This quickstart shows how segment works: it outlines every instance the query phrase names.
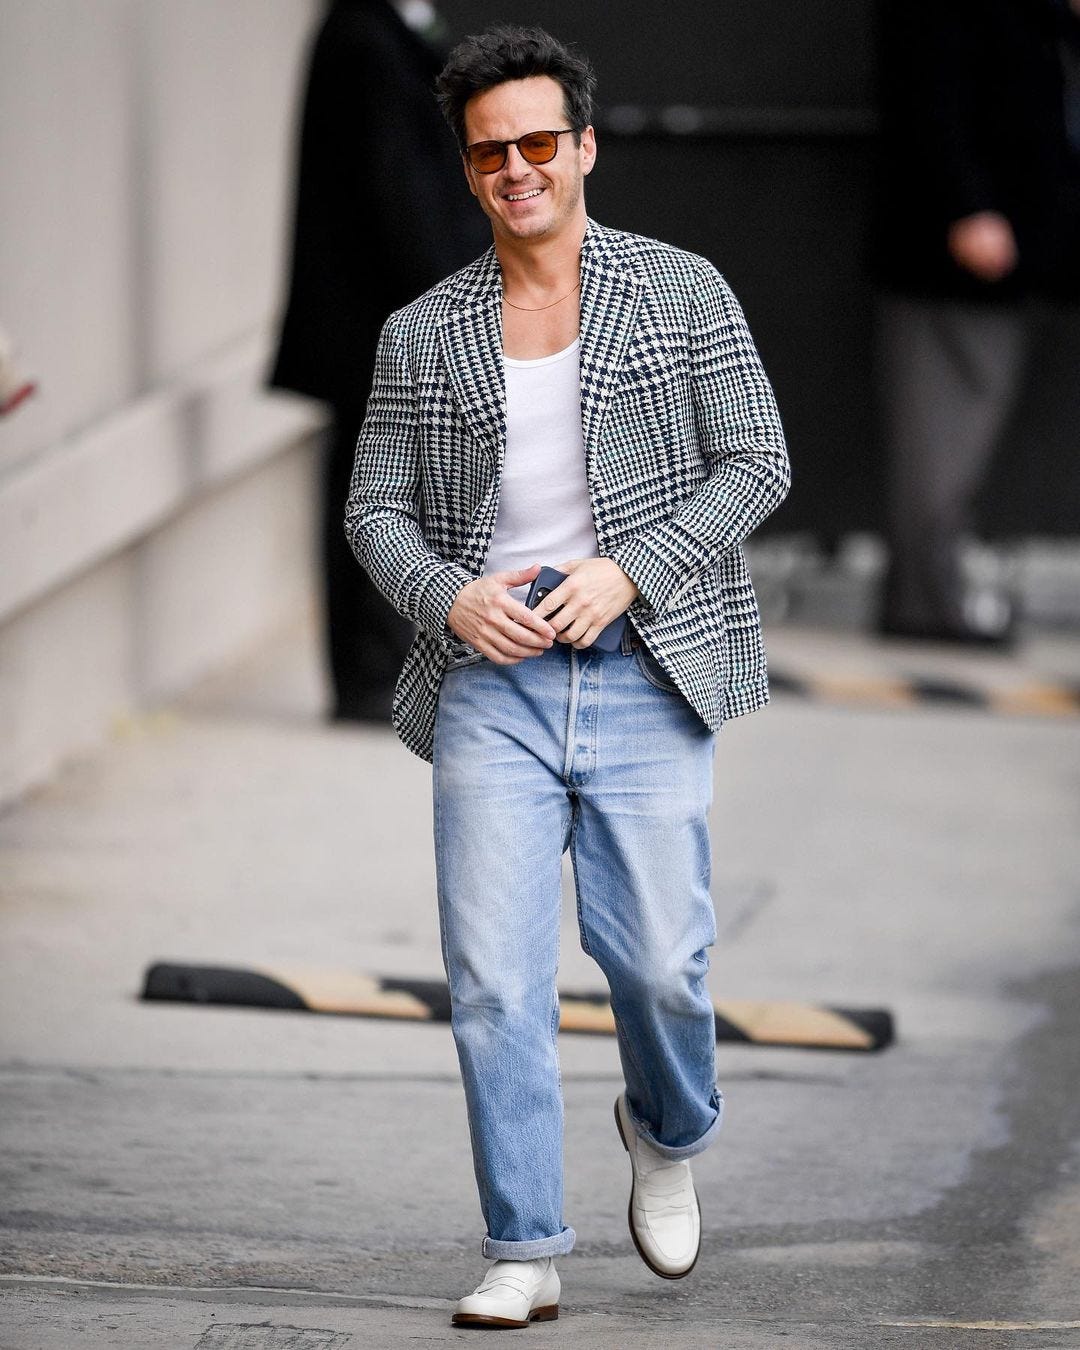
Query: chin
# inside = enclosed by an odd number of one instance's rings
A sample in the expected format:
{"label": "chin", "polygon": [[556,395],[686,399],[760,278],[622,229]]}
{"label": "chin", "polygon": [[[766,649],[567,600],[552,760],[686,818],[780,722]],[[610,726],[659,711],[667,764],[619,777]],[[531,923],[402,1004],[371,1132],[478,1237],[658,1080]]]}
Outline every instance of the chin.
{"label": "chin", "polygon": [[525,237],[545,233],[549,231],[554,222],[552,212],[536,210],[532,212],[527,216],[522,216],[515,219],[500,217],[508,232],[518,237]]}

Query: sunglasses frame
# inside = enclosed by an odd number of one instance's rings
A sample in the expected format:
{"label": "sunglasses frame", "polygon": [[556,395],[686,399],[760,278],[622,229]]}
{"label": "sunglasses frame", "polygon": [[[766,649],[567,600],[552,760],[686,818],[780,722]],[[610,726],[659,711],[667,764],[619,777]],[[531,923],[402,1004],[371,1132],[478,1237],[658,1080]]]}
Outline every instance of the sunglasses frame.
{"label": "sunglasses frame", "polygon": [[[509,149],[513,145],[527,163],[539,165],[549,163],[557,156],[559,145],[559,137],[564,134],[575,134],[578,130],[572,127],[560,130],[548,129],[533,130],[514,140],[507,141],[485,140],[476,142],[464,148],[465,158],[474,172],[485,175],[496,173],[503,169],[507,161]],[[531,137],[542,134],[555,137],[555,147],[553,153],[547,159],[531,161],[521,148],[521,142],[526,141]],[[500,146],[502,150],[502,160],[494,169],[481,169],[472,161],[472,151],[482,146]]]}

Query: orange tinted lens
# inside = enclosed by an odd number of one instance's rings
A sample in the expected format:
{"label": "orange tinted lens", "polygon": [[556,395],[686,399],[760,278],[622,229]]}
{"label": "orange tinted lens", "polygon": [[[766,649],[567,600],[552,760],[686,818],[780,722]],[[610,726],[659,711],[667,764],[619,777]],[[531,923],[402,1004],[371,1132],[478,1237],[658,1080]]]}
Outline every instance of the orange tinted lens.
{"label": "orange tinted lens", "polygon": [[553,158],[556,152],[558,144],[558,137],[549,132],[537,132],[524,137],[519,143],[520,154],[529,162],[536,164],[547,162]]}
{"label": "orange tinted lens", "polygon": [[469,158],[472,165],[478,172],[493,172],[502,167],[506,157],[506,150],[502,143],[495,141],[477,143],[469,148]]}

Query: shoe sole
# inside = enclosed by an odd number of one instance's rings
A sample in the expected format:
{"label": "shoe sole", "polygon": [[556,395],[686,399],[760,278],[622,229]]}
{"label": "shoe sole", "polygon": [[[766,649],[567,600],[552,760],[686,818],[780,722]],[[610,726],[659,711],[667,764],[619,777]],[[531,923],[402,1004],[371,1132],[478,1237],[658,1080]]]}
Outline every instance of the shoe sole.
{"label": "shoe sole", "polygon": [[559,1308],[557,1304],[533,1309],[526,1320],[519,1320],[479,1314],[453,1314],[452,1325],[459,1326],[471,1326],[479,1328],[525,1328],[532,1322],[558,1320]]}
{"label": "shoe sole", "polygon": [[[677,1272],[671,1272],[661,1269],[655,1265],[641,1244],[633,1222],[633,1210],[634,1188],[636,1181],[632,1170],[632,1182],[630,1199],[628,1204],[627,1217],[629,1230],[636,1249],[643,1262],[653,1273],[662,1278],[670,1280],[678,1280],[684,1278],[692,1272],[700,1255],[700,1236],[693,1260],[685,1269]],[[621,1142],[629,1157],[630,1153],[616,1099],[614,1110],[615,1120]],[[700,1206],[695,1189],[694,1194],[698,1209],[700,1235]]]}

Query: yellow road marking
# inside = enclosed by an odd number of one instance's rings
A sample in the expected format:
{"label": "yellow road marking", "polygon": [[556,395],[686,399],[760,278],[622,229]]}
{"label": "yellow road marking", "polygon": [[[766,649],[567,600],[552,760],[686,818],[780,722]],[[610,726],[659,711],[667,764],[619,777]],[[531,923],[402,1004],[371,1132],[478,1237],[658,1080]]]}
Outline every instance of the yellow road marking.
{"label": "yellow road marking", "polygon": [[741,1029],[755,1042],[793,1045],[828,1046],[839,1048],[870,1048],[873,1044],[872,1036],[849,1020],[827,1009],[794,1002],[775,1001],[763,1002],[736,1000],[719,1002],[713,1006],[720,1015]]}
{"label": "yellow road marking", "polygon": [[614,1017],[610,1005],[595,1003],[589,1001],[560,998],[560,1029],[564,1030],[615,1033]]}
{"label": "yellow road marking", "polygon": [[375,978],[345,970],[335,970],[283,967],[279,968],[262,968],[257,972],[286,985],[295,991],[312,1010],[323,1012],[337,1012],[418,1020],[431,1020],[431,1010],[423,1001],[404,991],[383,991]]}
{"label": "yellow road marking", "polygon": [[[873,1046],[873,1037],[849,1020],[825,1009],[792,1002],[736,1001],[715,1002],[714,1008],[724,1019],[745,1033],[753,1042],[863,1049]],[[614,1019],[610,1005],[563,998],[560,1002],[560,1028],[566,1030],[614,1033]]]}
{"label": "yellow road marking", "polygon": [[1035,684],[991,691],[987,694],[988,704],[994,711],[1009,714],[1030,714],[1048,716],[1073,716],[1080,712],[1080,699],[1067,689],[1059,686]]}
{"label": "yellow road marking", "polygon": [[864,703],[879,706],[910,707],[916,703],[915,692],[907,681],[888,677],[825,674],[811,677],[808,682],[814,695],[826,701]]}

